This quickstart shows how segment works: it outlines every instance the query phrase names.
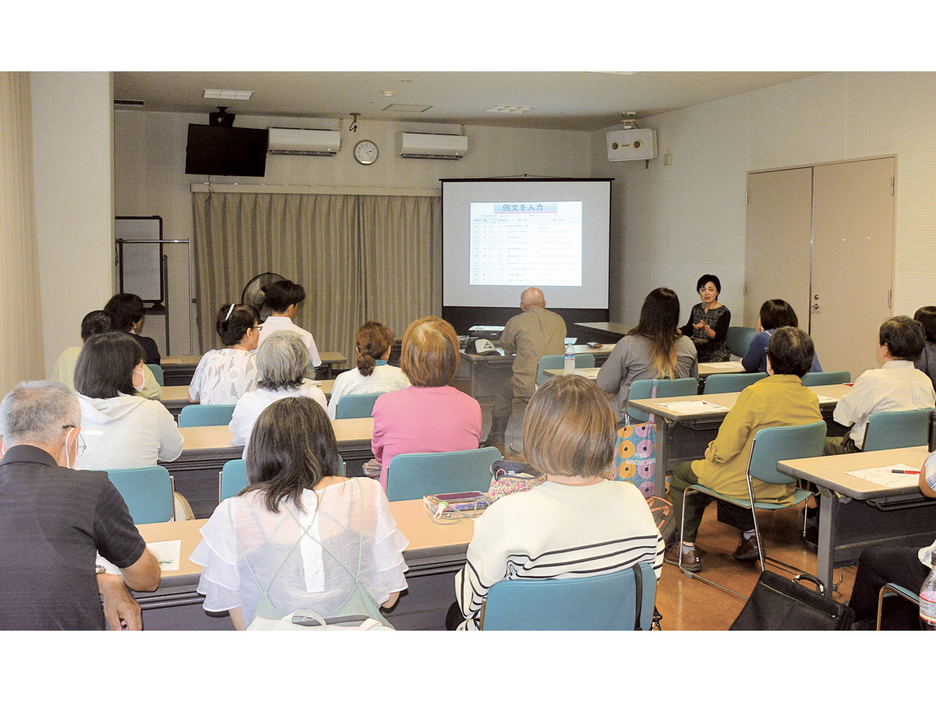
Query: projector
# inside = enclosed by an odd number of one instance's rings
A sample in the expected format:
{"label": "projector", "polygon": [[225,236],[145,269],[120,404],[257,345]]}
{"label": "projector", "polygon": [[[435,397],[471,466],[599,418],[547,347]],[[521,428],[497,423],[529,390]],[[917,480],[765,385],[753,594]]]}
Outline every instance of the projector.
{"label": "projector", "polygon": [[474,326],[469,329],[469,336],[481,339],[499,340],[504,328],[503,326]]}

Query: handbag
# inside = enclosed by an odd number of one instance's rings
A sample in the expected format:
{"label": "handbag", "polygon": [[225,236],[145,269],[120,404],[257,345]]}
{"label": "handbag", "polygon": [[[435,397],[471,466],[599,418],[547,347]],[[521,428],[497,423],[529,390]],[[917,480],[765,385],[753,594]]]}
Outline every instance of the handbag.
{"label": "handbag", "polygon": [[[655,418],[651,413],[648,423],[632,424],[628,415],[626,425],[618,429],[611,479],[632,482],[647,497],[653,496],[655,487],[654,480],[656,466],[655,457],[656,431]],[[657,390],[657,381],[654,380],[651,397],[655,399]]]}
{"label": "handbag", "polygon": [[[791,580],[771,571],[763,571],[760,576],[748,600],[728,630],[757,630],[786,631],[809,630],[844,630],[850,628],[855,616],[854,611],[844,603],[838,602],[824,595],[824,587],[820,580],[811,575],[801,573]],[[807,580],[816,584],[820,591],[814,591],[800,584],[799,580]]]}
{"label": "handbag", "polygon": [[524,492],[545,482],[546,475],[537,473],[529,464],[503,460],[498,460],[493,463],[491,467],[492,478],[488,493],[492,503],[504,496],[518,492]]}
{"label": "handbag", "polygon": [[257,615],[247,628],[250,631],[394,631],[385,626],[380,622],[370,617],[360,616],[348,616],[324,618],[313,610],[298,610],[279,619],[270,619]]}

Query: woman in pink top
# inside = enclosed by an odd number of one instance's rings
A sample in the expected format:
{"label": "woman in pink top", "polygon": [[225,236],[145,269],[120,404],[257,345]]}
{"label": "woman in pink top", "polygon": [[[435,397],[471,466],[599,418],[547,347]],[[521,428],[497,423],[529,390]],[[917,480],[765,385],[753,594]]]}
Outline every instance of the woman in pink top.
{"label": "woman in pink top", "polygon": [[374,422],[372,450],[376,460],[381,465],[380,484],[387,490],[387,467],[394,456],[401,454],[466,450],[478,448],[482,429],[482,412],[477,400],[447,385],[456,374],[460,358],[458,340],[453,328],[448,322],[436,317],[426,317],[410,324],[403,337],[400,367],[411,383],[411,387],[382,394],[376,401],[373,412]]}

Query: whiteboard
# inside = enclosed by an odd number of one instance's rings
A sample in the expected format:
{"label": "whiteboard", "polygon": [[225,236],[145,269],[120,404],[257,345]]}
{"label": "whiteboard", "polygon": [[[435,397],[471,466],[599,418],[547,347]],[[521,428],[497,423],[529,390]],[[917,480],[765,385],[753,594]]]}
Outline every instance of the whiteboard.
{"label": "whiteboard", "polygon": [[[147,304],[162,305],[165,299],[163,268],[162,244],[156,242],[162,241],[162,218],[158,216],[149,217],[117,217],[115,221],[115,231],[118,244],[117,253],[118,291],[136,294]],[[142,241],[155,243],[120,243],[121,240]]]}

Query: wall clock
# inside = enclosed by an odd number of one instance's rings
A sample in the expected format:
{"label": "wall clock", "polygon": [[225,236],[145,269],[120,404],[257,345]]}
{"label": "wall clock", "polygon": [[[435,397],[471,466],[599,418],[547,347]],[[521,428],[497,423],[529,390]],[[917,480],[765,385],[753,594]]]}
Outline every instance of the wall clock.
{"label": "wall clock", "polygon": [[362,140],[357,143],[353,151],[355,159],[362,165],[370,165],[377,161],[379,154],[379,150],[376,144],[369,140]]}

